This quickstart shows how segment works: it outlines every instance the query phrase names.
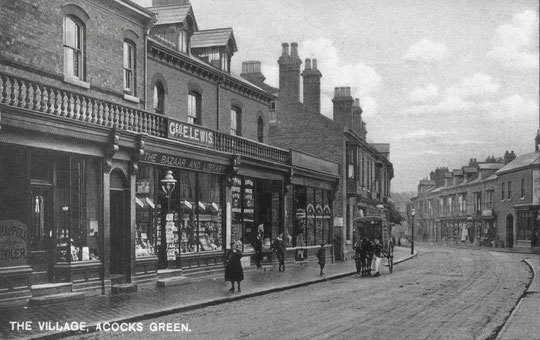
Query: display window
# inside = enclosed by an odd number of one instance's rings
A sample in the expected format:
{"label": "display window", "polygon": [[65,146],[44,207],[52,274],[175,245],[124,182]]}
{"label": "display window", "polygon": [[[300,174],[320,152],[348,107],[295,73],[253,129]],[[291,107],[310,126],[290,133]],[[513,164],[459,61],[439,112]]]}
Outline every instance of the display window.
{"label": "display window", "polygon": [[253,242],[258,231],[255,222],[255,203],[257,199],[256,190],[256,182],[253,178],[233,177],[233,185],[231,186],[232,198],[232,213],[231,236],[231,241],[236,241],[240,240],[243,243],[244,251],[254,251]]}
{"label": "display window", "polygon": [[136,213],[137,236],[136,247],[136,255],[140,257],[152,255],[159,255],[162,262],[176,261],[177,255],[211,251],[219,251],[223,249],[223,225],[222,221],[223,213],[223,176],[209,173],[202,173],[177,169],[173,170],[171,174],[176,181],[169,198],[165,193],[160,182],[169,169],[142,165],[137,178]]}
{"label": "display window", "polygon": [[[56,157],[55,167],[56,179],[56,238],[56,246],[55,259],[57,263],[69,262],[99,261],[101,253],[99,238],[101,215],[100,195],[101,179],[101,162],[96,158],[69,155]],[[33,202],[34,222],[40,224],[46,212],[47,204],[43,201],[48,197],[40,194],[39,185],[32,183]],[[33,159],[42,157],[42,152],[32,152]]]}
{"label": "display window", "polygon": [[292,247],[314,246],[323,243],[330,244],[332,240],[331,232],[331,226],[332,212],[331,214],[330,192],[322,189],[295,185],[293,189],[294,191],[293,195],[294,197],[293,208],[295,212],[292,234]]}

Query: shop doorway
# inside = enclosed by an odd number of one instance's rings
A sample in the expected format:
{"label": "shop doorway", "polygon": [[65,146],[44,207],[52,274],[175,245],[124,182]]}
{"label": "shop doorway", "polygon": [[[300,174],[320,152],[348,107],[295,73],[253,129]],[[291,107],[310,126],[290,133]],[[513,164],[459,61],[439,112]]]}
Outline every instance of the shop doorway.
{"label": "shop doorway", "polygon": [[129,190],[126,178],[120,170],[116,170],[111,173],[110,184],[110,268],[111,278],[120,282],[123,279],[130,282],[131,272],[131,265],[130,246],[131,242],[130,223],[129,200]]}
{"label": "shop doorway", "polygon": [[31,241],[32,265],[33,270],[37,272],[42,272],[44,278],[46,273],[46,280],[53,283],[54,277],[53,272],[55,261],[55,246],[54,242],[55,238],[53,215],[53,194],[52,185],[48,185],[44,183],[40,185],[31,185],[32,211],[31,233],[32,237]]}
{"label": "shop doorway", "polygon": [[511,248],[513,247],[514,241],[514,236],[513,238],[514,232],[513,219],[513,215],[509,214],[506,219],[506,247]]}

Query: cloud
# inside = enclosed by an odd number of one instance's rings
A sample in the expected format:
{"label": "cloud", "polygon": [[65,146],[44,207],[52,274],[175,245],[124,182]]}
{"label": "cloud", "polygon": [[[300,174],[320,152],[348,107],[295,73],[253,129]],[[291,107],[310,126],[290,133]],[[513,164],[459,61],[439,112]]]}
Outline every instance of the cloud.
{"label": "cloud", "polygon": [[436,114],[459,113],[463,113],[470,112],[474,107],[475,103],[471,101],[464,100],[456,96],[447,96],[440,102],[435,104],[431,104],[415,105],[411,107],[405,108],[402,112],[403,115],[419,115]]}
{"label": "cloud", "polygon": [[414,130],[409,132],[405,134],[396,135],[395,138],[398,139],[420,140],[427,139],[431,139],[441,137],[448,138],[446,137],[456,136],[458,133],[454,130],[448,130],[448,129],[440,131],[423,129]]}
{"label": "cloud", "polygon": [[511,24],[505,24],[498,27],[492,42],[492,49],[485,55],[490,59],[498,63],[505,68],[523,70],[538,69],[539,65],[539,56],[536,51],[538,38],[538,16],[536,12],[531,10],[527,10],[514,16]]}
{"label": "cloud", "polygon": [[478,108],[487,118],[508,121],[523,121],[524,118],[530,118],[538,114],[539,107],[537,102],[534,100],[525,98],[517,94],[515,94],[503,98],[496,102],[484,102],[479,104]]}
{"label": "cloud", "polygon": [[473,76],[469,78],[464,79],[458,84],[450,86],[446,91],[447,95],[462,98],[470,98],[491,96],[497,94],[500,88],[499,84],[492,82],[491,76],[482,73],[478,73]]}
{"label": "cloud", "polygon": [[434,43],[426,39],[421,39],[420,41],[413,45],[409,47],[408,51],[402,56],[403,59],[411,61],[415,61],[431,63],[438,62],[442,60],[447,53],[448,49],[444,43]]}
{"label": "cloud", "polygon": [[426,86],[427,87],[421,88],[423,87],[418,87],[414,89],[409,93],[408,97],[409,101],[415,103],[419,103],[423,104],[431,101],[438,97],[439,93],[439,87],[431,83]]}
{"label": "cloud", "polygon": [[304,60],[306,58],[317,59],[317,66],[322,75],[321,84],[321,113],[331,115],[333,110],[331,100],[333,97],[335,87],[350,87],[352,96],[359,99],[364,115],[371,116],[376,114],[378,107],[374,94],[380,91],[382,79],[374,67],[365,64],[360,62],[353,64],[344,64],[341,60],[334,42],[324,37],[314,39],[307,39],[299,44],[299,51],[300,57]]}

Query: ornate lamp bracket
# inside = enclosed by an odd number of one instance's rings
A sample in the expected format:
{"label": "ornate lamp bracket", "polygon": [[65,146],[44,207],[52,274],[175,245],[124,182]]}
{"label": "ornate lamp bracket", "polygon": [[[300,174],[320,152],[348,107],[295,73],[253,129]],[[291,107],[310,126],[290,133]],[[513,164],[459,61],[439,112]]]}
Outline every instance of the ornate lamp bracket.
{"label": "ornate lamp bracket", "polygon": [[111,132],[106,154],[106,171],[110,171],[112,168],[112,160],[117,151],[119,150],[119,146],[120,136],[116,128],[113,128]]}

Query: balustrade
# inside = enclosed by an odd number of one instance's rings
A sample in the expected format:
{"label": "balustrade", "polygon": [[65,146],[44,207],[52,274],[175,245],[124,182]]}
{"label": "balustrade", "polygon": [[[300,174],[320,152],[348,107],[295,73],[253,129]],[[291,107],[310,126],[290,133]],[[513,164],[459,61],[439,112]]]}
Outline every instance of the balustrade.
{"label": "balustrade", "polygon": [[101,126],[112,127],[160,137],[166,137],[166,118],[147,112],[131,108],[50,86],[5,74],[0,73],[0,103],[10,106],[59,117],[70,120],[74,120]]}
{"label": "balustrade", "polygon": [[[131,131],[159,137],[166,137],[168,121],[166,117],[120,105],[62,89],[6,74],[0,72],[0,104],[58,117],[68,120],[83,122],[89,124]],[[267,161],[289,165],[289,151],[277,148],[236,136],[215,132],[214,148],[219,151],[251,157]]]}

